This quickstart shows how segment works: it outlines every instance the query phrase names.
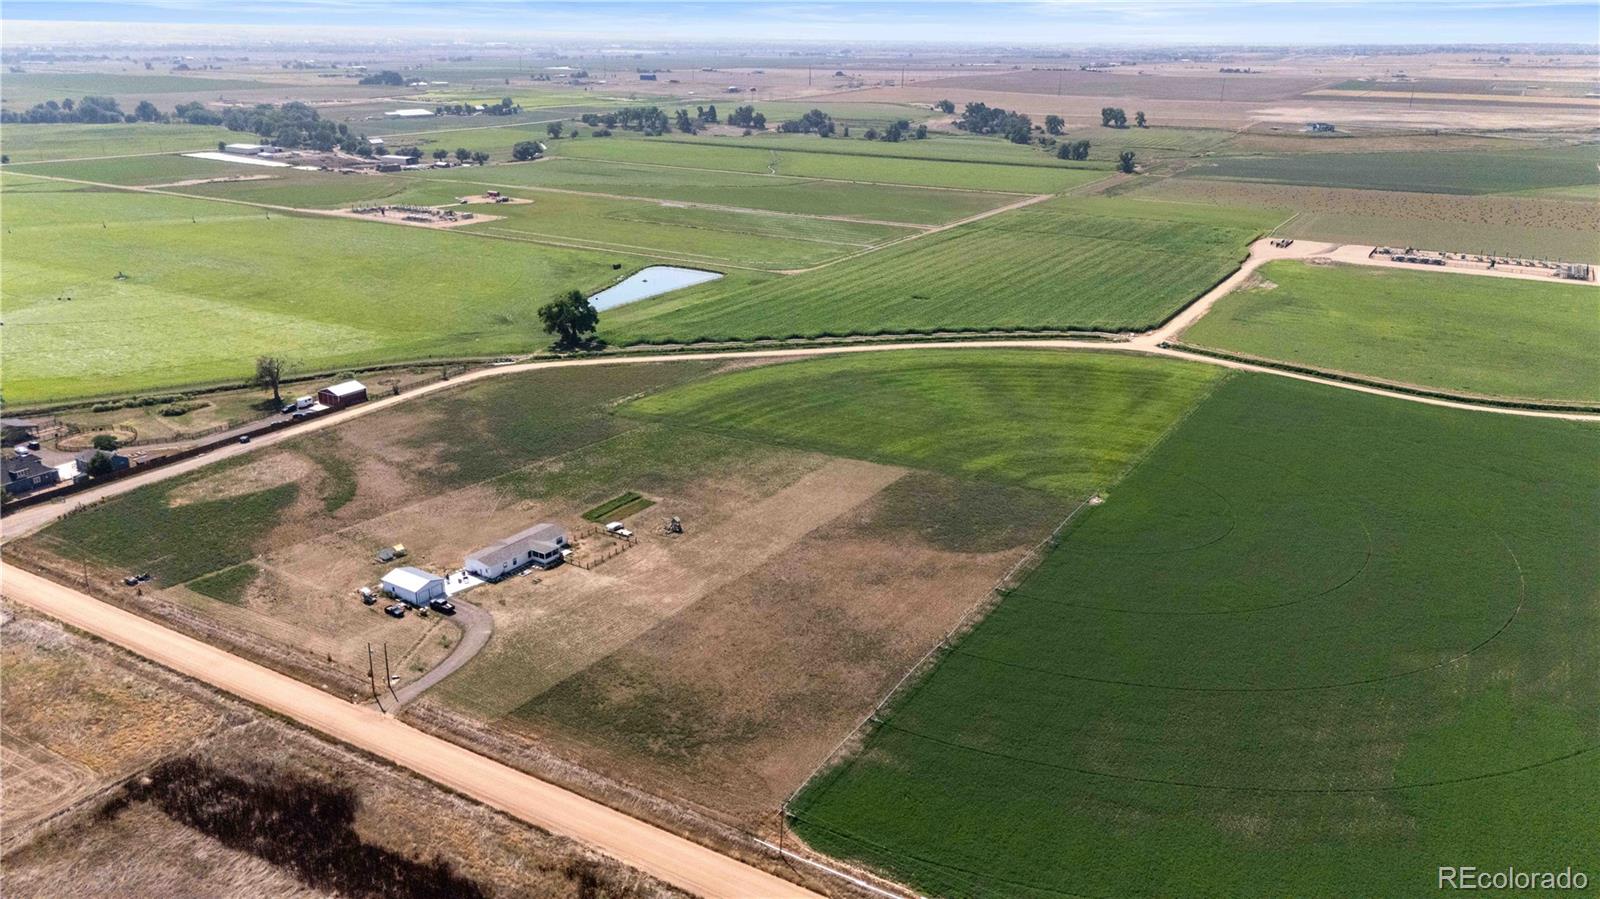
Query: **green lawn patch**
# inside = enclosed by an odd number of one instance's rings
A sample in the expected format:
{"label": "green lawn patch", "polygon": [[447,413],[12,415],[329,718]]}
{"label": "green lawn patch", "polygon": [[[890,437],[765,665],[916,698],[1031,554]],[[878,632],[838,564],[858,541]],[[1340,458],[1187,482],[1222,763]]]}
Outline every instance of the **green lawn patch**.
{"label": "green lawn patch", "polygon": [[854,757],[812,781],[791,806],[797,831],[817,849],[871,863],[931,894],[955,896],[1196,895],[1254,896],[1419,894],[1435,890],[1441,858],[1481,858],[1485,868],[1579,865],[1592,856],[1593,822],[1600,808],[1600,658],[1591,636],[1600,625],[1600,428],[1445,409],[1259,375],[1234,375],[1201,404],[1094,509],[1084,511],[1059,546],[922,680],[900,696]]}
{"label": "green lawn patch", "polygon": [[1272,215],[1254,211],[1125,200],[1064,198],[1039,203],[793,277],[734,277],[623,307],[604,318],[602,328],[616,343],[676,342],[1012,329],[1144,330],[1155,326],[1238,267],[1253,239],[1276,223]]}
{"label": "green lawn patch", "polygon": [[1256,282],[1225,297],[1182,336],[1192,344],[1297,364],[1442,390],[1509,398],[1588,403],[1600,402],[1600,292],[1590,286],[1351,266],[1316,266],[1282,260],[1263,266]]}
{"label": "green lawn patch", "polygon": [[654,505],[654,501],[644,497],[633,491],[628,491],[583,513],[583,518],[592,522],[616,520],[628,517]]}
{"label": "green lawn patch", "polygon": [[189,589],[206,596],[234,605],[242,605],[246,591],[260,573],[259,569],[251,563],[245,562],[198,578],[188,583]]}
{"label": "green lawn patch", "polygon": [[759,367],[690,383],[631,402],[623,411],[672,425],[803,449],[1034,488],[1079,497],[1111,483],[1180,415],[1222,376],[1213,366],[1179,365],[1124,354],[1009,350],[944,350],[865,353]]}

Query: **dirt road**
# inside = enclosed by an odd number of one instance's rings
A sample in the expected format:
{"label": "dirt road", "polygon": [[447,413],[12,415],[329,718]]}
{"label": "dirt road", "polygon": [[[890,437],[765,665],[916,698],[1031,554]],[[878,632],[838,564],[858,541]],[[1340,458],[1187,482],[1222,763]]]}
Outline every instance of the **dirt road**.
{"label": "dirt road", "polygon": [[310,686],[25,571],[0,564],[0,589],[5,596],[156,662],[291,719],[315,731],[389,761],[520,820],[573,839],[694,894],[712,897],[815,897],[814,893],[610,808],[412,728],[372,709],[353,705]]}

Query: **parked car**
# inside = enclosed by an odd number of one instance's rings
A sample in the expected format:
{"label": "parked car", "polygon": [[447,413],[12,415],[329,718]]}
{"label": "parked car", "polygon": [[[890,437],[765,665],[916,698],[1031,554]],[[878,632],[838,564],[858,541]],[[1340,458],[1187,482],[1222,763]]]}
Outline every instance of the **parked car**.
{"label": "parked car", "polygon": [[34,439],[27,441],[26,446],[29,450],[37,451],[42,447],[39,440]]}
{"label": "parked car", "polygon": [[291,417],[293,421],[302,421],[306,419],[307,413],[300,411],[295,411]]}
{"label": "parked car", "polygon": [[247,444],[251,442],[251,435],[246,434],[239,436],[237,442],[240,444]]}
{"label": "parked car", "polygon": [[394,603],[387,606],[384,611],[392,617],[399,619],[405,617],[407,607],[402,603]]}
{"label": "parked car", "polygon": [[136,575],[136,579],[140,582],[147,582],[152,579],[152,575],[147,572]]}
{"label": "parked car", "polygon": [[625,538],[631,538],[634,534],[620,522],[612,522],[605,526],[606,532]]}
{"label": "parked car", "polygon": [[456,608],[453,603],[446,599],[434,599],[429,604],[432,609],[442,614],[449,615],[455,614]]}
{"label": "parked car", "polygon": [[376,601],[376,597],[370,588],[363,586],[357,592],[363,603],[367,605],[373,605]]}
{"label": "parked car", "polygon": [[130,575],[123,579],[123,584],[130,586],[137,586],[140,582],[137,576]]}
{"label": "parked car", "polygon": [[290,414],[296,411],[297,407],[293,403],[283,405],[279,411],[283,414]]}

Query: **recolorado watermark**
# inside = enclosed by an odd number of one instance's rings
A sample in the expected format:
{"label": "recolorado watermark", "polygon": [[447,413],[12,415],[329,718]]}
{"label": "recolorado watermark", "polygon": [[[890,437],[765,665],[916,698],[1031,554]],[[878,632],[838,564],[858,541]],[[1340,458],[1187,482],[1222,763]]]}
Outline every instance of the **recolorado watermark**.
{"label": "recolorado watermark", "polygon": [[1582,871],[1574,871],[1570,866],[1558,871],[1524,871],[1511,867],[1500,870],[1486,870],[1471,866],[1439,866],[1438,871],[1438,890],[1586,890],[1589,883],[1588,875]]}

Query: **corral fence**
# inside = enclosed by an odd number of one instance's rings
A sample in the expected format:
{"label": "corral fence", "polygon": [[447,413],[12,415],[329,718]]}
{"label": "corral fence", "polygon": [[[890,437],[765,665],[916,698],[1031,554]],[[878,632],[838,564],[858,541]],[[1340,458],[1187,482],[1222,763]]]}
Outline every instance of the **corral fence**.
{"label": "corral fence", "polygon": [[906,670],[899,680],[884,693],[869,713],[859,721],[780,804],[780,826],[796,817],[790,810],[791,803],[819,774],[843,762],[855,746],[859,746],[865,739],[872,726],[882,721],[883,714],[902,694],[908,686],[918,681],[1003,599],[1060,544],[1062,534],[1086,506],[1097,505],[1097,493],[1081,502],[1054,527],[1049,534],[1031,548],[977,601],[964,613],[936,644]]}
{"label": "corral fence", "polygon": [[592,570],[600,564],[621,554],[636,545],[638,541],[636,536],[626,537],[611,533],[597,525],[586,525],[575,532],[579,545],[580,552],[575,552],[568,563],[585,570]]}

